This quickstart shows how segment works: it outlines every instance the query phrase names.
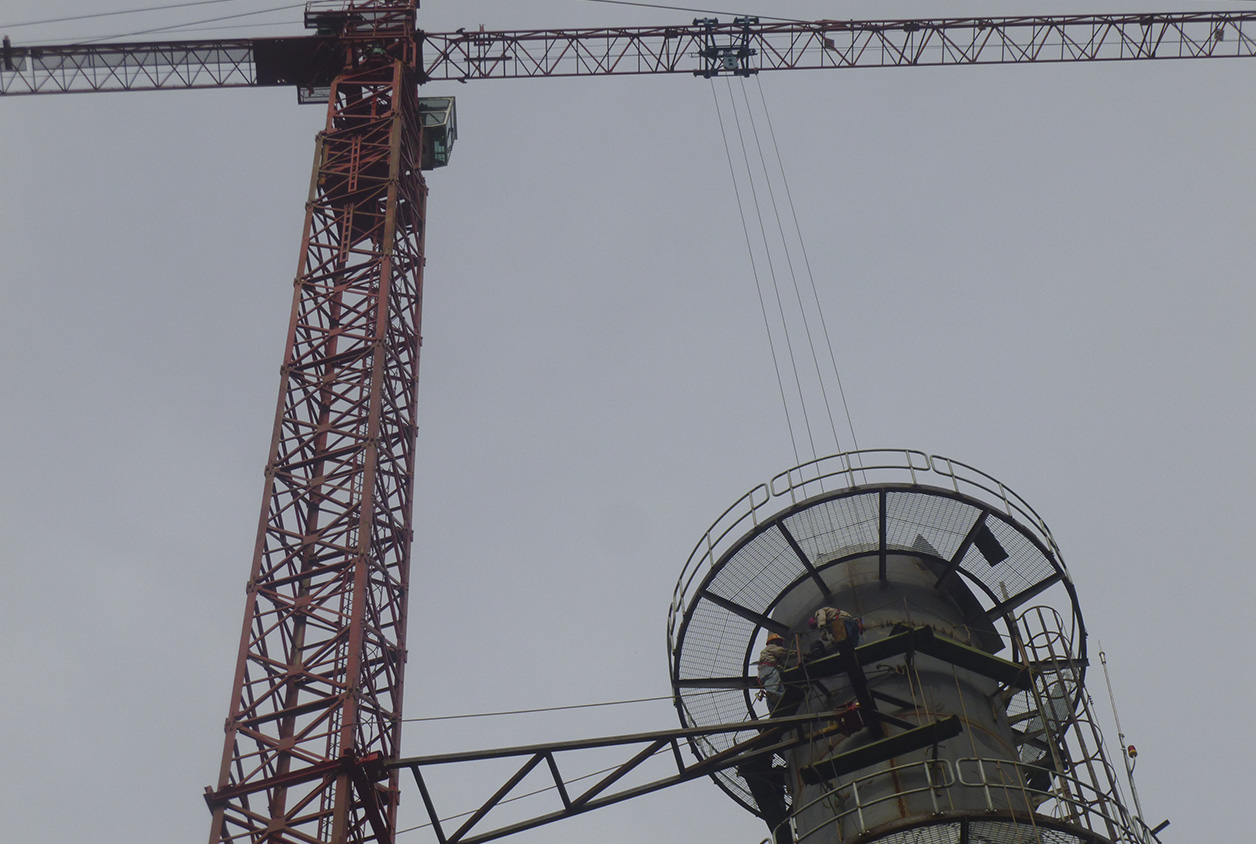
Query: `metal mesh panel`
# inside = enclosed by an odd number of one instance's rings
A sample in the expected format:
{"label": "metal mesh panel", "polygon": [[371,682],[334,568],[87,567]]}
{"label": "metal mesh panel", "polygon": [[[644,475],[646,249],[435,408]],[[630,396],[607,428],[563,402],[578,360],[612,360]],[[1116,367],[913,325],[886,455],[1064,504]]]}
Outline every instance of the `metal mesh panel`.
{"label": "metal mesh panel", "polygon": [[913,491],[903,493],[893,492],[887,493],[887,542],[890,548],[909,548],[915,544],[917,537],[921,537],[944,558],[951,559],[981,512],[979,508],[967,503],[946,497],[926,495]]}
{"label": "metal mesh panel", "polygon": [[861,550],[872,550],[878,546],[878,495],[874,493],[850,496],[820,503],[784,520],[786,527],[814,565],[840,554],[846,554]]}
{"label": "metal mesh panel", "polygon": [[[754,634],[754,624],[702,599],[695,607],[685,639],[685,647],[680,664],[680,678],[698,678],[740,676],[745,672],[744,657],[746,645]],[[707,724],[732,723],[746,719],[746,705],[742,690],[723,689],[704,691],[687,690],[684,694],[684,720],[687,726]],[[700,741],[699,752],[704,757],[719,752],[752,735],[753,731],[749,729],[746,733],[709,735]],[[732,771],[723,771],[716,776],[746,805],[755,806],[747,787]]]}
{"label": "metal mesh panel", "polygon": [[[961,567],[990,591],[987,600],[1005,593],[1012,597],[1034,588],[1057,573],[1057,563],[1047,556],[1021,530],[997,514],[969,501],[924,488],[886,491],[888,548],[931,548],[945,559],[953,556],[982,513],[986,512],[986,526],[1009,556],[994,566],[973,546],[965,555]],[[703,592],[735,603],[765,615],[790,585],[806,575],[806,569],[776,524],[763,524],[736,552],[722,560]],[[877,548],[878,491],[871,491],[818,502],[781,520],[814,565],[834,557]],[[747,652],[758,630],[755,624],[699,595],[689,611],[677,673],[681,679],[745,676]],[[745,716],[745,697],[739,692],[718,696],[719,703],[691,707],[696,724],[725,722]]]}
{"label": "metal mesh panel", "polygon": [[961,844],[962,826],[958,823],[950,823],[918,828],[893,833],[889,835],[872,839],[879,844]]}
{"label": "metal mesh panel", "polygon": [[984,557],[973,548],[964,556],[963,568],[984,584],[996,595],[1001,595],[1000,583],[1004,585],[1009,596],[1014,596],[1035,585],[1054,574],[1056,570],[1051,561],[1020,531],[992,512],[987,518],[986,526],[997,539],[1009,556],[1006,560],[992,567]]}
{"label": "metal mesh panel", "polygon": [[[745,648],[756,630],[754,624],[706,600],[700,600],[695,607],[685,638],[685,646],[680,663],[680,678],[700,678],[742,676],[745,671]],[[736,722],[745,720],[747,713],[744,692],[739,689],[686,690],[684,694],[684,721],[687,726]],[[704,757],[709,757],[755,735],[758,731],[752,728],[744,732],[713,734],[698,740],[698,752]],[[715,775],[743,803],[752,808],[756,805],[744,781],[731,770],[724,770]]]}
{"label": "metal mesh panel", "polygon": [[972,844],[1084,844],[1085,840],[1075,834],[1051,828],[1036,827],[1024,824],[1001,822],[974,821],[970,825],[968,841]]}
{"label": "metal mesh panel", "polygon": [[686,635],[680,663],[680,675],[681,679],[738,676],[742,676],[745,670],[744,659],[746,648],[754,634],[755,624],[705,600],[700,600],[695,607]]}
{"label": "metal mesh panel", "polygon": [[765,612],[771,603],[797,578],[805,574],[805,568],[777,528],[774,526],[753,539],[723,566],[707,589],[711,593],[734,601],[758,612]]}
{"label": "metal mesh panel", "polygon": [[1089,840],[1071,832],[1029,824],[1006,821],[971,821],[965,838],[962,824],[957,821],[893,832],[887,835],[867,839],[867,844],[957,844],[1086,844]]}

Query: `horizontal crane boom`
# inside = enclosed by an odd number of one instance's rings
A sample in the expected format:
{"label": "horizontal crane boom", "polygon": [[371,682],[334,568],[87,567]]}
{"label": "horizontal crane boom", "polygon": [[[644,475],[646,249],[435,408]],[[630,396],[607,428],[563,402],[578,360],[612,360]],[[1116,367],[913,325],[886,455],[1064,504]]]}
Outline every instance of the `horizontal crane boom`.
{"label": "horizontal crane boom", "polygon": [[[1256,10],[1248,11],[910,20],[761,23],[753,18],[737,18],[732,24],[700,19],[687,26],[593,29],[419,33],[421,81],[470,81],[475,79],[653,74],[748,75],[768,70],[1241,57],[1256,57]],[[16,47],[6,43],[0,54],[0,94],[288,85],[310,90],[325,86],[346,59],[335,36],[314,35],[289,38]]]}
{"label": "horizontal crane boom", "polygon": [[467,81],[471,79],[664,73],[689,73],[706,76],[726,74],[747,75],[768,70],[959,65],[1256,56],[1256,11],[1077,16],[1050,16],[911,20],[760,23],[751,18],[738,18],[732,25],[699,20],[692,26],[677,27],[423,34],[421,60],[426,79]]}

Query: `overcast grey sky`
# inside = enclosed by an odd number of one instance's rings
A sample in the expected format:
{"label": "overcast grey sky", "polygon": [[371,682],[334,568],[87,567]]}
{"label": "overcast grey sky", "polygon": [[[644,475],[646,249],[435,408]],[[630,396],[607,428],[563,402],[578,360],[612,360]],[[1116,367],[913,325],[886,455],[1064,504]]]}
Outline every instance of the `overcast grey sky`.
{"label": "overcast grey sky", "polygon": [[[1150,823],[1172,818],[1165,842],[1235,841],[1249,824],[1238,796],[1256,789],[1251,728],[1254,486],[1256,115],[1250,104],[1256,61],[765,73],[762,80],[861,445],[912,447],[973,463],[1014,487],[1050,524],[1073,574],[1089,629],[1107,651],[1126,737],[1140,748],[1138,783]],[[279,90],[20,97],[0,102],[0,660],[6,679],[0,714],[0,806],[7,841],[138,844],[205,839],[209,820],[200,792],[216,778],[313,148],[323,111]],[[794,464],[708,80],[644,77],[436,85],[424,94],[456,94],[461,134],[450,167],[431,174],[407,716],[414,717],[667,695],[664,625],[674,581],[701,532],[740,494]],[[517,842],[760,841],[761,825],[705,780],[516,837]],[[408,755],[669,727],[676,716],[664,702],[546,717],[412,726],[403,745]],[[419,14],[426,30],[688,23],[693,14],[560,0],[427,2]],[[1088,12],[1139,7],[1083,4],[777,2],[726,7],[806,18]],[[145,28],[132,17],[6,30],[16,43],[54,43]],[[143,4],[119,0],[7,0],[4,24]],[[422,823],[420,798],[407,782],[404,825]],[[451,786],[450,813],[487,794]],[[239,34],[298,34],[296,9],[278,26]],[[1108,711],[1098,671],[1091,692]]]}

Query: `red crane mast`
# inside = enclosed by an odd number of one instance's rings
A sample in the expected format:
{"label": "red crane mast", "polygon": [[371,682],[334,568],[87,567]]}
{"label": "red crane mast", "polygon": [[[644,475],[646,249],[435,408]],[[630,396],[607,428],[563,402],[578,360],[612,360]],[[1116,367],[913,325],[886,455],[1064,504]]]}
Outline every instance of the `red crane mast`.
{"label": "red crane mast", "polygon": [[724,23],[701,19],[680,27],[482,32],[426,33],[417,29],[417,0],[360,0],[308,4],[305,21],[317,34],[295,38],[15,47],[6,38],[0,52],[0,94],[294,85],[303,100],[327,102],[327,119],[317,143],[261,511],[219,778],[205,795],[213,816],[210,841],[392,842],[399,776],[383,764],[399,756],[410,554],[426,192],[421,170],[444,164],[455,134],[451,99],[419,100],[417,89],[425,81],[660,73],[748,75],[767,70],[1256,56],[1256,11],[919,20],[762,23],[751,17]]}
{"label": "red crane mast", "polygon": [[341,27],[334,44],[343,65],[329,84],[327,122],[317,144],[271,448],[218,786],[205,796],[214,815],[210,841],[391,841],[396,802],[397,778],[372,774],[365,760],[395,757],[400,739],[411,524],[425,204],[413,34],[415,3],[380,3],[318,24]]}

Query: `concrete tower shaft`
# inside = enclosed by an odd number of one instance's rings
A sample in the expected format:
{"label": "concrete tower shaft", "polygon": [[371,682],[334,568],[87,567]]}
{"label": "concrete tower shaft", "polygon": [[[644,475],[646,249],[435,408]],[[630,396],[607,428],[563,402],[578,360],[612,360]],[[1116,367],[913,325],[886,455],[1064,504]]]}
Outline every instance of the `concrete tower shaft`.
{"label": "concrete tower shaft", "polygon": [[[713,778],[730,796],[768,821],[778,841],[958,844],[985,842],[1079,844],[1150,841],[1145,828],[1127,812],[1084,693],[1085,631],[1073,586],[1048,528],[1027,503],[996,479],[958,462],[907,450],[855,452],[812,461],[757,487],[726,511],[700,542],[677,584],[669,619],[671,669],[678,710],[685,727],[747,721],[745,733],[714,735],[691,743],[696,756],[708,759],[753,736],[774,716],[815,714],[805,744],[767,763],[724,770]],[[776,652],[782,683],[766,695],[759,692],[756,666],[769,633],[783,636],[787,658]],[[826,606],[857,617],[862,628],[809,623]]]}

